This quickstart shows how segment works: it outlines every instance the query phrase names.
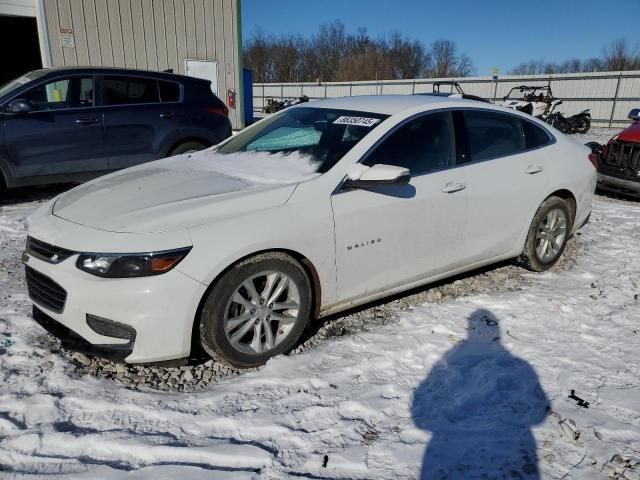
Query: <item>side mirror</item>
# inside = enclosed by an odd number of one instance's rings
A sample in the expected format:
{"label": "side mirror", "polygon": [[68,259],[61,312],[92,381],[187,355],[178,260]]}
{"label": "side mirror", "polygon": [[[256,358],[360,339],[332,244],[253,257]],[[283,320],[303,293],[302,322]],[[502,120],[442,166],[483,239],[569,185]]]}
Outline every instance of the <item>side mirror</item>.
{"label": "side mirror", "polygon": [[628,118],[634,121],[640,121],[640,108],[635,108],[631,110],[628,115]]}
{"label": "side mirror", "polygon": [[26,113],[32,110],[30,102],[24,99],[16,99],[7,104],[6,111],[9,113]]}
{"label": "side mirror", "polygon": [[347,172],[347,179],[344,185],[348,188],[369,188],[384,185],[399,185],[408,184],[411,178],[410,171],[406,168],[382,164],[377,164],[370,167],[360,164],[356,164],[351,166]]}

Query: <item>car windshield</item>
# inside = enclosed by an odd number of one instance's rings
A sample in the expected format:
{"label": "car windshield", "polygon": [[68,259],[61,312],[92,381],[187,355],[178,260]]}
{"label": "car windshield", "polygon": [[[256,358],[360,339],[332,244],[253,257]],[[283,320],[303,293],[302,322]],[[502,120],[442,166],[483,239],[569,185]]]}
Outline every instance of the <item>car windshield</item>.
{"label": "car windshield", "polygon": [[33,71],[16,78],[5,84],[0,87],[0,98],[6,96],[25,84],[43,76],[47,71],[43,69]]}
{"label": "car windshield", "polygon": [[284,155],[288,157],[300,157],[313,163],[316,167],[316,172],[323,173],[327,171],[334,165],[362,139],[389,116],[383,114],[345,110],[307,107],[297,107],[285,110],[265,120],[258,125],[239,134],[217,149],[217,153],[228,154],[243,152],[258,152]]}

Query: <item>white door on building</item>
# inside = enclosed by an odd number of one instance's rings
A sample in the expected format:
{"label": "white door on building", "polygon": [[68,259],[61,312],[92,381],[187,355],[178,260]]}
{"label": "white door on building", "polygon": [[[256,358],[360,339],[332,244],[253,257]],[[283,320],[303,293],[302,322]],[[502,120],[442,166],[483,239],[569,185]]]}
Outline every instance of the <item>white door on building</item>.
{"label": "white door on building", "polygon": [[185,62],[185,69],[186,75],[211,81],[211,88],[214,94],[219,96],[218,89],[218,62],[186,59]]}

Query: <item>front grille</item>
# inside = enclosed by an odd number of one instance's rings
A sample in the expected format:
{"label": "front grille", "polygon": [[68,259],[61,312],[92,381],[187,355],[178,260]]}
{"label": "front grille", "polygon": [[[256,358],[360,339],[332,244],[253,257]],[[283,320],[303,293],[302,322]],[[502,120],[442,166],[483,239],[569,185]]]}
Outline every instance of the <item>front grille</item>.
{"label": "front grille", "polygon": [[618,140],[608,144],[604,159],[604,163],[612,170],[616,171],[617,176],[633,180],[640,179],[640,144],[636,143],[620,141]]}
{"label": "front grille", "polygon": [[26,265],[26,278],[29,296],[36,304],[43,306],[56,313],[62,313],[64,309],[67,296],[66,290],[46,275],[40,273]]}
{"label": "front grille", "polygon": [[76,252],[52,245],[29,236],[27,239],[26,251],[33,256],[49,263],[60,263],[76,253]]}

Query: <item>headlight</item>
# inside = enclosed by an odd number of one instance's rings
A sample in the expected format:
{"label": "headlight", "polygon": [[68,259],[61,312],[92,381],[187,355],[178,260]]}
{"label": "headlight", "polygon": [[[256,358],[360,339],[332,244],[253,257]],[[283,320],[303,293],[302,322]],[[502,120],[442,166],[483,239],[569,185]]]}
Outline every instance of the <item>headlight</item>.
{"label": "headlight", "polygon": [[188,253],[192,247],[187,248],[139,254],[81,254],[76,262],[76,266],[80,269],[97,276],[111,278],[127,278],[157,275],[165,273],[175,267]]}

